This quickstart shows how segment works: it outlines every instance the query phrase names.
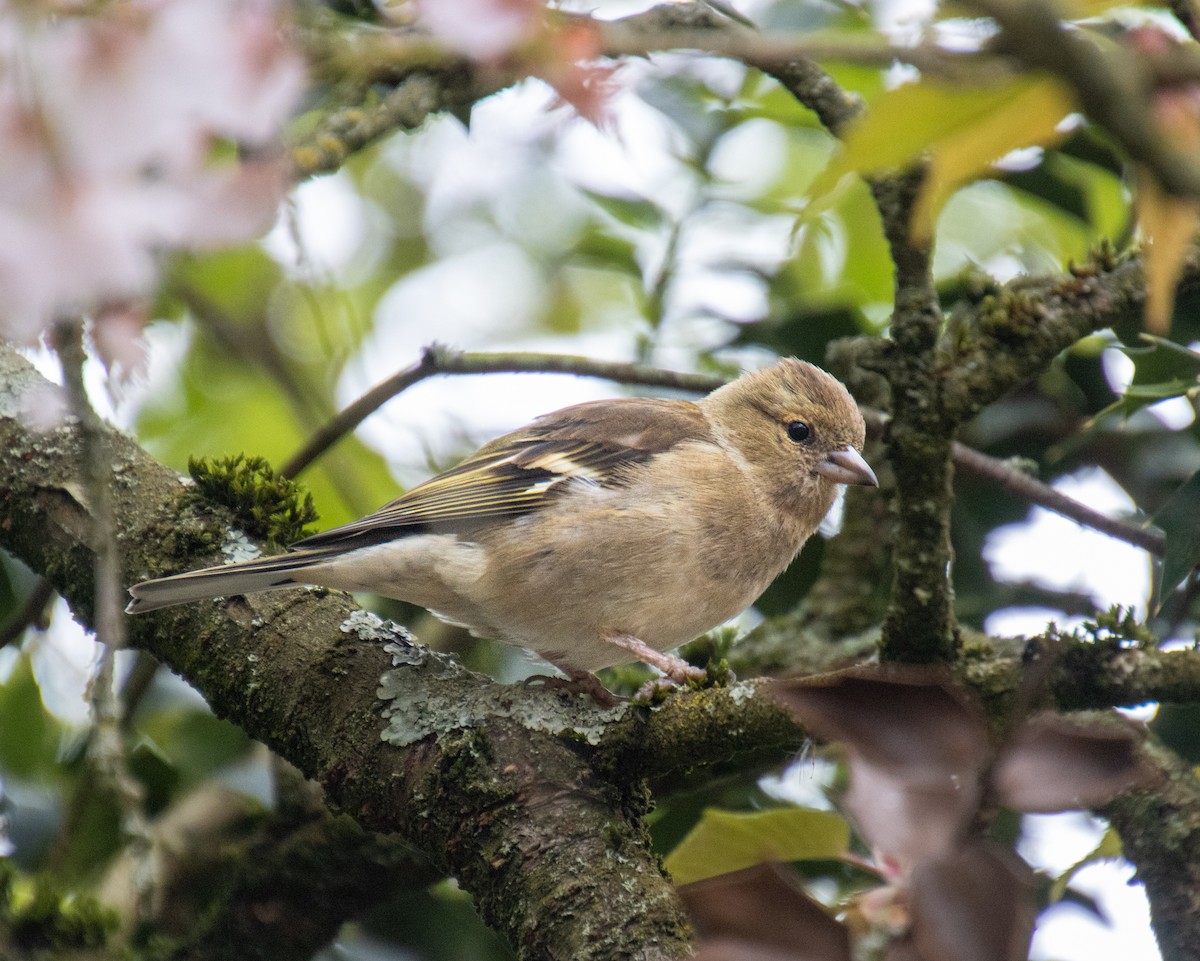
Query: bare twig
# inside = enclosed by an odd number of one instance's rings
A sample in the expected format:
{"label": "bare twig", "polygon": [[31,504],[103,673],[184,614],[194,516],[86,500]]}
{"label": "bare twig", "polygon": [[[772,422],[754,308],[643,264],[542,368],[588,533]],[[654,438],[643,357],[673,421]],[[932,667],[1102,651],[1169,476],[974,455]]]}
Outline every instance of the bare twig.
{"label": "bare twig", "polygon": [[643,13],[605,22],[582,18],[600,27],[605,55],[611,57],[645,56],[653,52],[690,51],[737,60],[766,70],[797,59],[843,62],[883,67],[901,63],[913,66],[926,73],[960,76],[966,69],[993,68],[1000,62],[994,55],[948,50],[931,44],[899,45],[876,39],[842,41],[814,40],[811,34],[795,33],[762,34],[715,16],[711,24],[685,22],[688,5],[658,6]]}
{"label": "bare twig", "polygon": [[28,627],[38,622],[54,593],[53,585],[46,578],[39,578],[21,610],[8,621],[0,630],[0,650],[20,639]]}
{"label": "bare twig", "polygon": [[95,610],[95,633],[99,642],[115,649],[126,646],[119,556],[114,531],[109,486],[111,479],[111,463],[104,442],[103,426],[88,400],[83,378],[83,368],[86,357],[83,341],[83,325],[80,319],[59,321],[52,329],[52,344],[61,361],[65,386],[72,415],[79,421],[83,460],[82,472],[92,504],[96,553],[94,598]]}
{"label": "bare twig", "polygon": [[[79,424],[81,471],[91,509],[91,538],[94,545],[93,628],[102,652],[88,689],[93,725],[88,747],[88,760],[97,780],[111,792],[123,815],[122,830],[135,850],[146,850],[149,836],[143,809],[143,790],[127,768],[115,678],[115,652],[127,646],[123,605],[122,566],[116,538],[111,491],[113,468],[104,425],[88,401],[83,374],[85,359],[82,319],[66,319],[53,325],[50,341],[60,359],[70,409]],[[148,905],[149,887],[143,878],[142,892]]]}
{"label": "bare twig", "polygon": [[957,468],[991,479],[1021,497],[1081,524],[1138,547],[1160,557],[1165,553],[1165,537],[1159,532],[1131,523],[1109,517],[1060,492],[1002,460],[989,456],[956,441],[953,451],[954,462]]}
{"label": "bare twig", "polygon": [[434,344],[425,349],[420,360],[372,388],[320,428],[301,449],[282,466],[280,473],[286,477],[295,477],[317,458],[389,400],[420,381],[439,374],[536,373],[563,373],[607,379],[619,383],[664,387],[693,392],[708,392],[724,384],[724,379],[715,376],[672,371],[626,362],[600,361],[580,356],[526,352],[504,353],[468,353]]}

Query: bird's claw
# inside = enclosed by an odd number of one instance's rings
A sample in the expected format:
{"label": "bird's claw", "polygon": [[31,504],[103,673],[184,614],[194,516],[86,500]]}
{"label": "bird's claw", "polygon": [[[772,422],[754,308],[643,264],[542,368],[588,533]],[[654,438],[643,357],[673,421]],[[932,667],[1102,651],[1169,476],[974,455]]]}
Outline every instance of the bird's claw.
{"label": "bird's claw", "polygon": [[605,688],[596,675],[590,672],[574,672],[568,677],[537,675],[527,678],[524,683],[531,686],[540,686],[545,689],[564,691],[574,695],[586,694],[601,708],[613,708],[625,702],[628,698],[617,695]]}

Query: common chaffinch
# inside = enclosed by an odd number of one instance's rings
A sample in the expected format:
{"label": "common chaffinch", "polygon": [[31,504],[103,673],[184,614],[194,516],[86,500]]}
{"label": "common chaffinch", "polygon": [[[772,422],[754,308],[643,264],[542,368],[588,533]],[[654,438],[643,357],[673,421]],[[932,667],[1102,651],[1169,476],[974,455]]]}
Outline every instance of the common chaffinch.
{"label": "common chaffinch", "polygon": [[578,404],[540,417],[530,425],[488,443],[459,465],[420,485],[363,519],[302,540],[286,554],[144,581],[131,588],[130,614],[197,600],[302,585],[370,592],[414,603],[474,633],[531,649],[597,696],[601,690],[590,671],[640,658],[679,682],[696,671],[669,651],[746,609],[791,561],[831,508],[839,484],[878,484],[860,451],[866,434],[862,414],[840,381],[809,363],[789,358],[741,377],[698,401],[623,398]]}

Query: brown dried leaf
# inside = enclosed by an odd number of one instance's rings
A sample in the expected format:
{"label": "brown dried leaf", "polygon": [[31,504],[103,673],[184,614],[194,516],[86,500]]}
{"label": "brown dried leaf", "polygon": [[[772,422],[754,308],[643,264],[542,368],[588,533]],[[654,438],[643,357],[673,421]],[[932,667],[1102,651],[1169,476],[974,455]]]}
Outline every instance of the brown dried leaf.
{"label": "brown dried leaf", "polygon": [[1018,727],[998,759],[993,772],[993,786],[1001,803],[1016,810],[1031,813],[1044,813],[1097,807],[1117,795],[1147,781],[1153,772],[1140,756],[1135,730],[1113,724],[1089,728],[1061,714],[1045,713],[1033,717]]}
{"label": "brown dried leaf", "polygon": [[761,864],[754,867],[680,887],[679,892],[702,939],[698,959],[705,961],[851,961],[848,931],[830,915],[824,907],[810,897],[776,864]]}
{"label": "brown dried leaf", "polygon": [[767,692],[799,721],[823,739],[842,742],[869,762],[897,772],[945,775],[970,776],[981,768],[988,746],[983,716],[975,704],[951,682],[948,674],[940,669],[897,665],[872,665],[809,678],[783,679],[772,684]]}
{"label": "brown dried leaf", "polygon": [[1200,223],[1200,203],[1194,199],[1174,196],[1166,192],[1149,172],[1139,169],[1137,179],[1137,217],[1142,235],[1146,282],[1145,325],[1150,332],[1164,336],[1169,333],[1177,283],[1190,245]]}
{"label": "brown dried leaf", "polygon": [[1036,916],[1032,872],[1025,863],[1010,853],[980,839],[919,865],[913,873],[911,887],[912,943],[922,961],[1026,961]]}
{"label": "brown dried leaf", "polygon": [[975,703],[949,682],[947,674],[939,669],[877,665],[814,678],[785,680],[772,685],[770,694],[801,722],[820,736],[846,744],[851,777],[845,804],[863,835],[881,852],[898,862],[902,872],[919,860],[943,852],[979,803],[980,776],[988,756],[988,740],[983,718]]}
{"label": "brown dried leaf", "polygon": [[[962,828],[977,808],[981,795],[980,782],[977,778],[958,781],[951,777],[942,777],[935,782],[922,784],[909,777],[851,756],[850,761],[850,786],[842,804],[862,835],[875,849],[885,876],[898,878],[919,861],[941,854],[958,838]],[[888,860],[896,862],[894,870],[888,867]]]}

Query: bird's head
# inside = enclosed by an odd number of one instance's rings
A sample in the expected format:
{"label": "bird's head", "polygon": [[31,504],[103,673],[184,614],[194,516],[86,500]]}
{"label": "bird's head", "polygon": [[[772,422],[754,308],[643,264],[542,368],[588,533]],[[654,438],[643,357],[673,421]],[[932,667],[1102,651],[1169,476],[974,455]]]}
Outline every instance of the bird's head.
{"label": "bird's head", "polygon": [[838,484],[878,485],[876,476],[861,454],[866,428],[858,405],[839,381],[815,365],[787,357],[769,367],[747,374],[711,394],[701,402],[726,442],[743,456],[758,480],[792,509],[828,511]]}

